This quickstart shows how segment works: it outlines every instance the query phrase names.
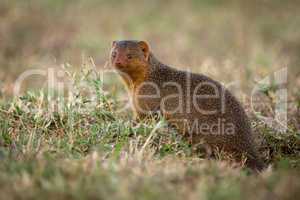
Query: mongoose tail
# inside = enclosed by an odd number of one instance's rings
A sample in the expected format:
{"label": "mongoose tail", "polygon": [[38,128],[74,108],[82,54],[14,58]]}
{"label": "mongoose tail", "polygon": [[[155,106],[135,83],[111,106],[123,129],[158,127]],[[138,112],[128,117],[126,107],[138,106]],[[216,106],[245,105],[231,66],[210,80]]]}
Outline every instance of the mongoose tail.
{"label": "mongoose tail", "polygon": [[264,170],[265,168],[266,170],[267,165],[263,162],[261,158],[257,156],[259,155],[257,153],[256,151],[254,155],[253,153],[247,155],[247,159],[245,165],[250,169],[256,172],[260,172]]}

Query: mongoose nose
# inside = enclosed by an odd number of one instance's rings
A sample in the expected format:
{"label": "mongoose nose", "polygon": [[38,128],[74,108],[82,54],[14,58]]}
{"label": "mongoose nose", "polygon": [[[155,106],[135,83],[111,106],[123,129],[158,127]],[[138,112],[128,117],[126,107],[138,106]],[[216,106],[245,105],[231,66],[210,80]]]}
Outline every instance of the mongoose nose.
{"label": "mongoose nose", "polygon": [[117,66],[121,66],[123,64],[120,62],[116,62],[115,65]]}

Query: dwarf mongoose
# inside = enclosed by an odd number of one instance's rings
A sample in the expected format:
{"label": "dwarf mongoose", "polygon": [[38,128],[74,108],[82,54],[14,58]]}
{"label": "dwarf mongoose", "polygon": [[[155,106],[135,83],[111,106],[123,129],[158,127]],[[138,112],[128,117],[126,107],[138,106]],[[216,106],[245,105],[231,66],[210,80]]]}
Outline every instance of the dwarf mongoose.
{"label": "dwarf mongoose", "polygon": [[175,125],[179,132],[188,136],[192,143],[196,143],[202,140],[209,146],[223,150],[229,153],[239,160],[244,156],[246,157],[246,165],[253,170],[259,171],[264,168],[264,164],[258,155],[251,133],[251,129],[248,118],[243,108],[234,96],[224,87],[218,82],[204,75],[180,70],[167,66],[156,59],[150,49],[149,45],[145,41],[126,40],[122,41],[114,41],[111,48],[110,59],[111,63],[121,75],[130,91],[133,101],[133,108],[138,118],[143,118],[159,111],[170,124]]}

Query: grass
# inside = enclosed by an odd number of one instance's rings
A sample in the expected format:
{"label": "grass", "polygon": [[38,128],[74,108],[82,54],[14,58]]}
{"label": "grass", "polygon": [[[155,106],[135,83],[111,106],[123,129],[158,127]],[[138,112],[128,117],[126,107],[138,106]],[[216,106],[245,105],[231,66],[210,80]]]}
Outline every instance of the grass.
{"label": "grass", "polygon": [[[235,0],[223,1],[198,0],[182,1],[111,1],[77,0],[73,1],[33,0],[25,1],[5,0],[0,2],[0,188],[0,199],[171,199],[298,199],[300,195],[300,106],[299,55],[300,49],[299,2],[292,0],[282,1],[254,1],[248,2]],[[202,146],[191,146],[173,130],[169,129],[163,117],[158,121],[150,119],[138,124],[132,121],[132,113],[123,100],[127,100],[126,91],[117,76],[113,74],[101,76],[106,64],[111,41],[125,38],[130,39],[143,39],[149,42],[155,55],[166,64],[203,73],[225,83],[239,82],[236,95],[242,102],[251,120],[253,132],[259,146],[259,152],[270,168],[258,175],[252,174],[239,163],[233,163],[220,153],[216,159],[206,159]],[[288,67],[288,132],[284,134],[262,122],[249,107],[249,98],[251,90],[263,79],[284,66]],[[270,108],[275,108],[277,87],[263,83],[259,88],[262,93],[255,105],[255,111],[269,117],[275,117]],[[54,70],[56,84],[50,87],[45,76],[31,76],[23,82],[21,95],[14,96],[13,89],[20,74],[30,69],[39,69],[49,73],[50,68]],[[58,89],[59,84],[63,84],[66,88]],[[90,56],[96,60],[85,59]]]}
{"label": "grass", "polygon": [[[49,110],[52,100],[45,91],[35,92],[29,92],[23,96],[1,104],[0,117],[0,191],[2,199],[34,199],[43,198],[50,199],[54,198],[63,199],[155,199],[203,199],[250,199],[254,198],[263,199],[273,198],[284,199],[291,199],[299,194],[299,183],[300,173],[299,150],[300,138],[296,132],[278,135],[265,127],[253,127],[263,133],[263,139],[266,146],[262,145],[260,150],[266,161],[274,166],[259,175],[249,174],[246,170],[223,159],[207,160],[200,151],[195,150],[174,131],[167,128],[166,123],[162,118],[159,122],[151,120],[136,124],[131,121],[131,117],[117,112],[118,102],[111,96],[104,93],[99,73],[90,68],[79,73],[67,72],[72,79],[75,89],[71,94],[73,102],[65,102],[63,107],[55,106],[56,110]],[[76,79],[87,83],[92,88],[97,98],[93,101],[86,96]]]}

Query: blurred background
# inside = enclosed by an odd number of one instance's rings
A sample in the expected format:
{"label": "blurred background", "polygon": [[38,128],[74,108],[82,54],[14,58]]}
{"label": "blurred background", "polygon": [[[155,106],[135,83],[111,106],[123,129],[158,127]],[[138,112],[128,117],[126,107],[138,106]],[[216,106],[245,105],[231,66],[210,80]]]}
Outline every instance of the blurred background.
{"label": "blurred background", "polygon": [[[264,77],[283,67],[288,67],[289,83],[289,92],[296,93],[300,85],[300,17],[299,13],[300,1],[296,0],[254,0],[250,1],[236,0],[164,0],[133,0],[127,1],[109,0],[0,0],[0,94],[3,98],[11,96],[14,82],[19,75],[28,69],[37,69],[53,67],[59,67],[64,63],[68,63],[75,68],[79,69],[85,56],[93,58],[99,70],[104,66],[108,58],[111,43],[113,40],[130,39],[147,40],[150,44],[153,52],[163,62],[176,67],[189,68],[193,71],[204,73],[223,82],[240,81],[245,90],[254,84],[256,80]],[[34,77],[26,82],[25,88],[39,88],[39,82],[45,81]]]}

